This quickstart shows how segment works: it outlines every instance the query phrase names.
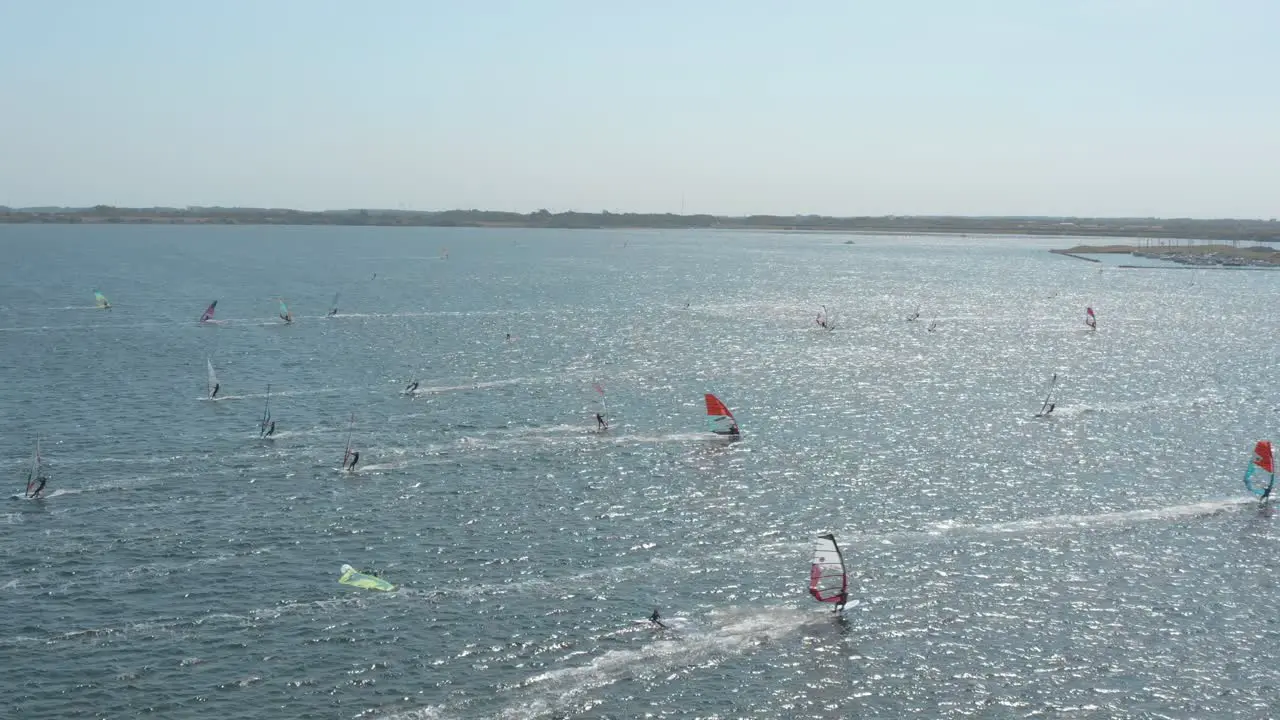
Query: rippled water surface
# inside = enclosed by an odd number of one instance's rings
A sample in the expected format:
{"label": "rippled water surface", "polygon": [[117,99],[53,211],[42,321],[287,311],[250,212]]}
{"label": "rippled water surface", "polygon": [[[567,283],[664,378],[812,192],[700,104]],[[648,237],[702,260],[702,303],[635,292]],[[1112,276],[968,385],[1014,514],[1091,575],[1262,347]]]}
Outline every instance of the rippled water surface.
{"label": "rippled water surface", "polygon": [[[1280,276],[1268,272],[1115,269],[1044,252],[1063,241],[757,234],[436,229],[0,226],[0,444],[10,493],[3,525],[0,631],[5,717],[321,718],[754,717],[1266,717],[1280,713],[1276,520],[1247,499],[1240,479],[1253,443],[1276,430],[1275,353]],[[840,538],[857,579],[843,623],[805,595],[811,538],[829,530]],[[701,393],[715,391],[736,413],[745,436],[729,444],[706,433]],[[23,501],[20,493],[37,432],[52,476],[47,500]],[[341,564],[376,570],[399,588],[386,595],[337,584]],[[604,386],[612,431],[594,435],[595,381]],[[256,439],[268,383],[278,439]],[[1033,419],[1052,374],[1059,375],[1053,419]],[[359,472],[339,471],[352,412]],[[220,375],[219,400],[206,400],[206,357]],[[642,622],[656,605],[674,628],[661,633]],[[197,326],[195,318],[215,298],[221,325]],[[273,317],[281,295],[298,318],[288,327]],[[822,304],[837,318],[834,333],[813,323]],[[113,300],[110,312],[91,309],[94,287]],[[1085,305],[1098,310],[1097,333],[1083,326]],[[338,291],[340,316],[322,317]]]}

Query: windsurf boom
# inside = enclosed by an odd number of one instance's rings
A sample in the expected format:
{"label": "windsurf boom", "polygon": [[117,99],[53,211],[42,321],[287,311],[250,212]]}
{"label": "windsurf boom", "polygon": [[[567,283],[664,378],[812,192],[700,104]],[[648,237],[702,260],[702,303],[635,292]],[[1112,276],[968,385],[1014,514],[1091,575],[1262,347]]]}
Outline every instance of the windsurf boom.
{"label": "windsurf boom", "polygon": [[1256,496],[1264,500],[1269,497],[1275,482],[1274,457],[1271,442],[1265,440],[1257,442],[1252,459],[1246,471],[1244,478],[1245,487]]}
{"label": "windsurf boom", "polygon": [[833,534],[819,536],[811,561],[809,592],[818,602],[838,604],[837,611],[842,609],[847,600],[848,578],[844,559]]}
{"label": "windsurf boom", "polygon": [[713,394],[705,393],[705,401],[708,424],[712,432],[721,435],[739,435],[740,433],[736,420],[726,405]]}

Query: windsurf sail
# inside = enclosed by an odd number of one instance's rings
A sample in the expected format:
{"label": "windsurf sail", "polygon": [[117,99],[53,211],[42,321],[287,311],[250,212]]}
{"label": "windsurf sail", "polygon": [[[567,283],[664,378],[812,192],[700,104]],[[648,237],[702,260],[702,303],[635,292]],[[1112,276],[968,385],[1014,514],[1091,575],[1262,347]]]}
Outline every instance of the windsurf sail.
{"label": "windsurf sail", "polygon": [[844,604],[847,599],[848,578],[844,559],[833,534],[820,535],[814,548],[811,564],[809,592],[818,602]]}
{"label": "windsurf sail", "polygon": [[605,389],[598,381],[593,381],[592,387],[594,391],[598,396],[598,399],[601,410],[601,414],[607,414],[607,403]]}
{"label": "windsurf sail", "polygon": [[93,292],[95,299],[95,306],[99,309],[109,309],[111,306],[105,295],[96,289]]}
{"label": "windsurf sail", "polygon": [[738,430],[736,420],[726,405],[713,394],[707,393],[705,397],[705,401],[708,424],[712,432],[719,434],[736,434]]}
{"label": "windsurf sail", "polygon": [[291,323],[293,320],[292,314],[283,299],[279,299],[279,317],[287,323]]}
{"label": "windsurf sail", "polygon": [[1097,319],[1094,311],[1092,307],[1086,307],[1086,316],[1085,323],[1092,329],[1096,329]]}
{"label": "windsurf sail", "polygon": [[208,386],[208,392],[210,397],[214,397],[215,391],[219,384],[211,359],[207,358]]}
{"label": "windsurf sail", "polygon": [[1244,483],[1247,489],[1256,496],[1263,498],[1268,497],[1275,483],[1274,460],[1271,442],[1266,440],[1257,442],[1252,459],[1246,471],[1244,478]]}
{"label": "windsurf sail", "polygon": [[270,391],[271,387],[268,383],[263,416],[260,425],[260,435],[264,437],[269,428],[271,422],[270,403]]}
{"label": "windsurf sail", "polygon": [[338,302],[340,295],[340,291],[334,295],[330,305],[330,309],[327,316],[331,317],[338,315]]}
{"label": "windsurf sail", "polygon": [[1051,379],[1047,393],[1041,409],[1037,414],[1037,417],[1048,415],[1053,410],[1053,405],[1050,401],[1054,390],[1056,387],[1056,382],[1057,374],[1055,373]]}
{"label": "windsurf sail", "polygon": [[339,580],[340,583],[366,589],[382,591],[391,591],[395,589],[394,585],[373,575],[362,573],[356,570],[350,565],[344,564],[341,568],[342,574]]}
{"label": "windsurf sail", "polygon": [[819,326],[828,331],[831,331],[835,329],[835,320],[824,304],[821,311],[818,315],[816,321]]}
{"label": "windsurf sail", "polygon": [[218,301],[216,300],[209,305],[200,318],[199,322],[203,323],[211,320],[214,318],[216,306]]}
{"label": "windsurf sail", "polygon": [[25,496],[30,497],[32,491],[41,476],[42,468],[42,460],[40,450],[40,440],[38,434],[32,459],[32,465],[29,471],[26,487]]}
{"label": "windsurf sail", "polygon": [[343,468],[345,469],[349,461],[352,454],[351,442],[354,423],[354,413],[352,413],[350,417],[347,441],[343,459]]}

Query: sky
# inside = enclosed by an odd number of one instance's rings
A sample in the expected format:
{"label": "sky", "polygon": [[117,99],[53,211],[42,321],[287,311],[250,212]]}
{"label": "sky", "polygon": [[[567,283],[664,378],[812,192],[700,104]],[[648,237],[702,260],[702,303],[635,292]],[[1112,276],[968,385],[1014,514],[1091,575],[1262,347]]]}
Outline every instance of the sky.
{"label": "sky", "polygon": [[845,215],[1034,215],[1270,218],[1280,216],[1279,4],[1270,0],[834,0],[779,1],[441,0],[220,0],[214,3],[161,0],[0,0],[0,205],[243,206],[311,209],[388,208]]}

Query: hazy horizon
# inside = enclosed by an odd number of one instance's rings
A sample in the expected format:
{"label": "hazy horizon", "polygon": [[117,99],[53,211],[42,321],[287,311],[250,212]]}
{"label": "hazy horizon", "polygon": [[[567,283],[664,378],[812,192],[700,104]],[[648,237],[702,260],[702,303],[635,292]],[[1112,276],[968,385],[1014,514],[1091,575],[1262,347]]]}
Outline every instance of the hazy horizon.
{"label": "hazy horizon", "polygon": [[1266,90],[1280,54],[1268,37],[1280,23],[1280,6],[1255,0],[1221,3],[1124,0],[1035,5],[999,0],[962,5],[920,1],[875,7],[821,0],[795,7],[773,2],[650,3],[641,8],[601,7],[577,0],[528,5],[498,0],[459,7],[393,0],[362,9],[335,2],[233,2],[193,7],[141,0],[109,4],[0,2],[0,61],[9,101],[0,121],[0,206],[245,207],[336,209],[553,211],[861,216],[914,215],[1258,219],[1280,216],[1280,140],[1275,135],[1280,100]]}

